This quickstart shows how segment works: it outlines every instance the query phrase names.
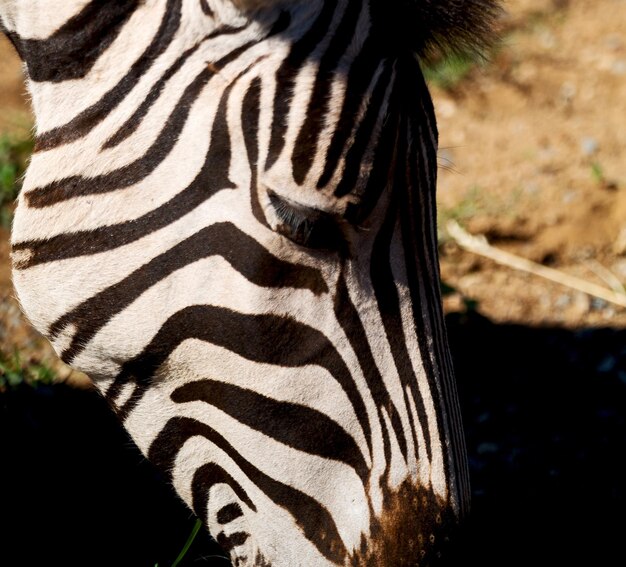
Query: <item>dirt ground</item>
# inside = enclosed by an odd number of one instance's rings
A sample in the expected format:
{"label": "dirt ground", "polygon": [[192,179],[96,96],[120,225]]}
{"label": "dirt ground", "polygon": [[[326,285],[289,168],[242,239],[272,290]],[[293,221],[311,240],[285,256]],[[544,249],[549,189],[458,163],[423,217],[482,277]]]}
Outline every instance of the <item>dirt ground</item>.
{"label": "dirt ground", "polygon": [[[491,65],[451,92],[434,91],[441,136],[439,199],[441,219],[457,218],[473,233],[487,235],[493,245],[562,271],[606,286],[626,283],[626,83],[626,2],[619,0],[569,1],[545,0],[510,0],[503,45]],[[556,284],[504,268],[447,244],[443,247],[442,272],[445,281],[464,295],[478,301],[480,312],[494,320],[538,325],[557,324],[571,327],[626,324],[626,311]],[[455,309],[459,297],[448,299],[448,309]]]}
{"label": "dirt ground", "polygon": [[[461,550],[464,565],[521,567],[551,565],[624,565],[623,541],[626,525],[626,464],[623,459],[626,436],[626,310],[533,275],[527,275],[466,252],[447,236],[444,223],[452,218],[504,250],[607,287],[626,284],[626,72],[626,0],[509,0],[502,45],[491,62],[448,90],[433,87],[441,135],[439,205],[442,230],[442,276],[452,291],[444,299],[463,412],[473,491],[473,511]],[[164,496],[162,483],[155,480],[139,454],[96,394],[62,386],[21,389],[0,395],[0,430],[7,432],[3,456],[11,466],[0,467],[0,485],[9,488],[0,510],[0,521],[12,524],[0,549],[0,565],[128,565],[152,567],[158,559],[175,555],[186,532],[180,526],[188,514],[173,495]],[[12,296],[8,266],[8,233],[0,231],[0,349],[9,354],[16,348],[25,355],[56,367],[62,379],[70,372],[24,321]],[[18,63],[0,38],[0,132],[28,129],[28,111]],[[206,540],[187,562],[211,554]],[[205,564],[219,566],[226,563],[216,557]],[[62,509],[70,520],[59,521]]]}

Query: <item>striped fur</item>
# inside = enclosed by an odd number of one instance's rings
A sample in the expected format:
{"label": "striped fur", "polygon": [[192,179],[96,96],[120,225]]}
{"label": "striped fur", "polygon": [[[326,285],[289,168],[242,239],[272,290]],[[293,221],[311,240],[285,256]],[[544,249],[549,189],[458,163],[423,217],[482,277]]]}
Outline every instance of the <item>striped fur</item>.
{"label": "striped fur", "polygon": [[24,311],[66,361],[90,375],[146,456],[168,474],[178,493],[205,523],[237,566],[297,567],[435,565],[468,503],[468,483],[460,416],[440,304],[435,209],[437,131],[432,104],[414,52],[401,43],[389,44],[389,21],[381,17],[375,2],[315,0],[258,6],[251,15],[225,0],[120,0],[107,9],[87,0],[0,0],[0,19],[27,65],[37,125],[37,146],[20,196],[12,233],[14,281]]}

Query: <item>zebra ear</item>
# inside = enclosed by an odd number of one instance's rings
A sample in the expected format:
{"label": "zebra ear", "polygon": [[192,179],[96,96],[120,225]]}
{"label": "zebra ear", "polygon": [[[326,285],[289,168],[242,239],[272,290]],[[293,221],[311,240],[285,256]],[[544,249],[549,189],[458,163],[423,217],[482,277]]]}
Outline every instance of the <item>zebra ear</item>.
{"label": "zebra ear", "polygon": [[412,49],[425,59],[448,54],[466,54],[485,56],[488,50],[497,39],[497,23],[504,11],[499,0],[399,0],[402,7],[396,15],[396,25]]}

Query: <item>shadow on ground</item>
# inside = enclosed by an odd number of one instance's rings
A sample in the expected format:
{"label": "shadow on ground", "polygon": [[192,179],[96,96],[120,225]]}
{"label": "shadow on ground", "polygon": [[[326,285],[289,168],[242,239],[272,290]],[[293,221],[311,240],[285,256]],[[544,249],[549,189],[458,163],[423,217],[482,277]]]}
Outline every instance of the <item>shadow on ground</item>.
{"label": "shadow on ground", "polygon": [[[626,330],[598,329],[576,331],[493,324],[475,313],[447,317],[463,406],[474,493],[473,512],[459,547],[460,565],[478,565],[482,567],[620,565],[626,560],[622,542],[626,519]],[[195,522],[189,513],[132,445],[106,406],[94,393],[60,387],[21,390],[0,395],[0,426],[3,433],[0,484],[2,503],[0,510],[0,565],[8,567],[50,565],[102,567],[169,567]],[[228,565],[227,561],[208,557],[217,553],[208,536],[202,534],[183,565]]]}
{"label": "shadow on ground", "polygon": [[447,323],[456,366],[465,422],[473,489],[473,509],[463,549],[464,565],[511,567],[568,566],[609,566],[626,564],[626,551],[622,543],[626,528],[626,339],[626,330],[604,329],[587,329],[574,332],[557,328],[532,328],[514,325],[496,325],[476,314],[448,316]]}

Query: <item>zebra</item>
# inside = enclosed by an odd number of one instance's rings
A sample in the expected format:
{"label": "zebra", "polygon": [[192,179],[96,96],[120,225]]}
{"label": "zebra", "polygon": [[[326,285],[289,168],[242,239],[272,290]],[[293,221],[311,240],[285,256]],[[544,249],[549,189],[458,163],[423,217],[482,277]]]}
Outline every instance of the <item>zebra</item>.
{"label": "zebra", "polygon": [[23,59],[36,122],[36,145],[16,208],[12,230],[13,282],[23,311],[65,362],[89,375],[146,457],[160,469],[237,566],[307,567],[437,565],[469,506],[468,472],[459,407],[440,300],[436,223],[437,130],[433,106],[421,68],[421,59],[434,51],[482,51],[488,44],[500,9],[496,1],[363,0],[0,0],[0,25]]}

